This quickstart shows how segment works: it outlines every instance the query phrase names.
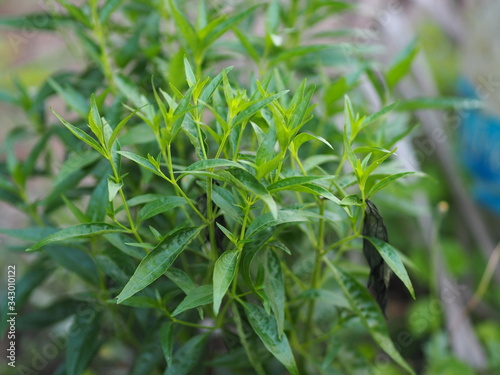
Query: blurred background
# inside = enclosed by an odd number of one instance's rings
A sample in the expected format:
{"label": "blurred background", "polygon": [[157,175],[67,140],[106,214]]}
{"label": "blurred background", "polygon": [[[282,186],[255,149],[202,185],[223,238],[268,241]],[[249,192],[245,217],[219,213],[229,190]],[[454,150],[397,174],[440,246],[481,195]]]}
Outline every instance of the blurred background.
{"label": "blurred background", "polygon": [[[321,28],[355,28],[354,46],[360,50],[384,46],[375,54],[382,67],[415,39],[421,46],[409,77],[398,86],[400,97],[453,97],[458,96],[481,99],[483,106],[480,110],[462,105],[451,111],[433,110],[418,111],[414,115],[419,125],[407,140],[400,142],[398,152],[399,163],[413,170],[419,170],[432,177],[422,179],[412,191],[395,192],[380,197],[380,206],[392,235],[391,241],[407,255],[417,270],[413,278],[417,288],[417,301],[411,301],[405,292],[395,284],[390,293],[388,311],[390,330],[397,345],[422,373],[433,374],[500,373],[500,269],[498,265],[500,250],[500,61],[499,23],[500,5],[498,1],[447,0],[383,1],[355,1],[359,10],[336,20],[337,24],[322,24]],[[85,66],[79,46],[70,36],[28,29],[12,30],[5,21],[0,27],[0,145],[13,129],[33,120],[9,102],[9,93],[17,90],[18,82],[29,89],[38,88],[52,73],[63,70],[79,70]],[[0,13],[2,17],[45,11],[55,4],[49,1],[24,1],[0,0]],[[6,202],[0,202],[0,228],[23,228],[29,226],[29,219]],[[61,288],[49,281],[44,289],[31,297],[33,306],[43,305]],[[29,182],[28,194],[30,202],[44,196],[44,191],[52,182],[42,179],[34,179]],[[15,154],[22,160],[33,143],[27,138],[16,143]],[[63,163],[61,146],[54,140],[54,171]],[[366,98],[373,98],[368,107],[379,108],[379,104],[367,84]],[[3,271],[13,256],[3,250],[0,256]],[[239,5],[237,1],[218,1],[229,11]],[[64,105],[56,101],[48,103],[64,114]],[[0,233],[0,247],[4,247],[10,239]],[[22,261],[29,265],[30,258],[28,254]],[[408,220],[401,221],[402,212],[408,216]]]}

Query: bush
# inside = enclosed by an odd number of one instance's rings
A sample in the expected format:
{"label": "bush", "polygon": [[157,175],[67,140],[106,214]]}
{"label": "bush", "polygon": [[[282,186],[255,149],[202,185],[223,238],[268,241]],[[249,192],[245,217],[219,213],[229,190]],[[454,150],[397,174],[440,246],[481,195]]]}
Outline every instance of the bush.
{"label": "bush", "polygon": [[[380,73],[368,49],[348,43],[354,31],[324,29],[325,22],[353,9],[349,3],[319,1],[255,4],[241,3],[229,13],[224,5],[205,2],[105,1],[90,0],[82,8],[60,0],[65,11],[52,13],[43,28],[71,33],[85,52],[85,69],[75,72],[57,72],[33,93],[18,82],[19,93],[3,97],[25,110],[33,128],[15,129],[5,141],[6,161],[2,163],[0,196],[31,217],[32,228],[2,231],[29,244],[28,251],[38,254],[18,284],[17,309],[50,277],[66,293],[42,308],[22,310],[17,329],[51,331],[54,324],[72,318],[64,353],[52,361],[60,365],[57,374],[82,374],[88,366],[98,372],[115,367],[130,368],[130,374],[249,373],[333,374],[385,368],[387,360],[380,349],[408,373],[413,372],[389,337],[383,312],[388,265],[413,295],[413,288],[398,251],[388,244],[382,217],[370,199],[390,184],[412,173],[399,168],[393,160],[394,145],[410,131],[405,109],[432,102],[393,102],[393,88],[408,70],[418,47],[411,45]],[[26,182],[43,176],[54,183],[42,200],[30,200]],[[372,114],[359,85],[362,80],[372,86],[384,108]],[[37,139],[26,160],[15,159],[14,146],[21,136]],[[53,123],[46,102],[56,95],[69,110],[65,115],[53,111],[61,123]],[[372,270],[370,278],[378,303],[365,287],[369,274],[356,255],[362,247]],[[54,170],[52,142],[62,143],[65,153],[62,168]],[[30,21],[30,16],[8,23],[13,27]]]}

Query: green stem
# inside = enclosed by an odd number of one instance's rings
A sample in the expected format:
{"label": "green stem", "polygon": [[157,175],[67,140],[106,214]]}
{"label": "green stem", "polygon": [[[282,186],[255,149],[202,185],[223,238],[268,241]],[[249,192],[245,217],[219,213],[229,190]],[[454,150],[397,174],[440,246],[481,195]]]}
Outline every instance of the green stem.
{"label": "green stem", "polygon": [[[122,188],[119,189],[119,194],[121,198],[129,223],[131,231],[137,240],[138,242],[142,243],[143,241],[137,231],[137,227],[136,227],[133,219],[126,199]],[[108,160],[110,161],[111,166],[115,180],[115,181],[119,181],[120,177],[114,162],[113,159],[112,155],[110,155]]]}
{"label": "green stem", "polygon": [[[319,286],[320,275],[321,271],[322,257],[324,245],[324,236],[325,222],[324,218],[325,202],[322,198],[319,202],[320,214],[318,233],[318,236],[315,257],[315,261],[312,278],[311,280],[310,289],[317,289]],[[305,341],[309,341],[312,329],[312,323],[315,307],[316,300],[312,299],[309,303],[307,317],[305,335]]]}

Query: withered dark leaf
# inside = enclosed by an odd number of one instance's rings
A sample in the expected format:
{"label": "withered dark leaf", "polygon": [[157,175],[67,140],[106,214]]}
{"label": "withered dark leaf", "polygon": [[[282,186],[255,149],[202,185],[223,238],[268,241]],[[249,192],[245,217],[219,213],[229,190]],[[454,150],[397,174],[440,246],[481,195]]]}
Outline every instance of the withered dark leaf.
{"label": "withered dark leaf", "polygon": [[[363,239],[363,251],[370,268],[370,274],[368,282],[368,287],[375,297],[384,314],[387,303],[387,295],[390,276],[390,269],[385,263],[381,255],[372,243],[368,239]],[[363,226],[363,236],[375,237],[388,243],[388,234],[383,219],[374,203],[369,200],[365,200],[367,204],[365,214]]]}

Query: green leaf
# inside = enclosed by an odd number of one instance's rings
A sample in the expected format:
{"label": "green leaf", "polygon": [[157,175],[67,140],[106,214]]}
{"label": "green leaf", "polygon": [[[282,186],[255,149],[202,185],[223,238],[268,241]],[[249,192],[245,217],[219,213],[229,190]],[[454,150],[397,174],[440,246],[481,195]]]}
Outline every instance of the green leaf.
{"label": "green leaf", "polygon": [[174,339],[173,324],[172,322],[165,322],[160,329],[160,341],[163,353],[168,367],[172,366],[173,354]]}
{"label": "green leaf", "polygon": [[70,154],[55,177],[54,185],[58,185],[63,181],[69,176],[76,171],[81,170],[94,163],[101,158],[100,157],[99,154],[91,150],[75,153]]}
{"label": "green leaf", "polygon": [[88,124],[90,128],[93,133],[98,139],[103,146],[105,145],[104,138],[104,134],[103,123],[99,112],[94,94],[91,94],[90,109],[88,116]]}
{"label": "green leaf", "polygon": [[98,285],[99,281],[98,272],[94,259],[85,252],[79,249],[75,248],[59,246],[51,246],[46,248],[45,253],[57,263],[64,268],[75,274],[94,285]]}
{"label": "green leaf", "polygon": [[131,278],[117,297],[120,304],[123,301],[145,288],[161,276],[173,263],[177,257],[199,233],[202,228],[189,227],[180,229],[169,235],[162,241],[142,260]]}
{"label": "green leaf", "polygon": [[468,99],[452,97],[442,97],[428,98],[430,97],[420,98],[414,98],[405,100],[401,100],[396,108],[397,111],[408,111],[424,109],[453,109],[467,111],[483,108],[484,104],[480,101],[475,99]]}
{"label": "green leaf", "polygon": [[43,246],[50,243],[72,239],[87,236],[93,236],[110,233],[122,233],[127,232],[123,229],[121,229],[106,223],[89,223],[87,224],[82,224],[71,227],[66,228],[59,231],[51,235],[31,246],[25,251],[33,251],[37,250]]}
{"label": "green leaf", "polygon": [[209,82],[200,95],[199,100],[203,103],[207,103],[212,96],[215,91],[219,86],[222,81],[223,77],[223,75],[228,73],[232,70],[232,66],[224,69],[216,76]]}
{"label": "green leaf", "polygon": [[185,56],[184,59],[184,66],[186,79],[189,86],[190,87],[194,86],[195,85],[197,81],[195,75],[189,62]]}
{"label": "green leaf", "polygon": [[263,308],[252,304],[242,302],[244,308],[248,319],[255,332],[260,338],[266,347],[286,368],[292,375],[298,375],[299,373],[291,348],[286,335],[279,336],[276,322],[273,316],[267,314]]}
{"label": "green leaf", "polygon": [[114,143],[118,136],[120,132],[125,126],[127,124],[131,117],[135,115],[141,108],[138,109],[134,111],[125,118],[114,128],[112,133],[107,143],[107,145],[108,149],[112,149]]}
{"label": "green leaf", "polygon": [[382,189],[389,184],[398,179],[406,176],[414,174],[416,172],[401,172],[403,173],[399,173],[392,175],[388,176],[384,178],[379,181],[374,185],[372,187],[367,195],[367,199],[368,198],[372,197],[375,193]]}
{"label": "green leaf", "polygon": [[154,173],[155,174],[161,177],[164,177],[163,173],[152,163],[147,159],[131,152],[123,151],[117,151],[119,154],[133,161]]}
{"label": "green leaf", "polygon": [[116,195],[120,190],[123,186],[123,182],[117,183],[115,182],[113,178],[111,178],[111,177],[107,179],[108,193],[108,201],[112,202]]}
{"label": "green leaf", "polygon": [[55,112],[52,110],[53,113],[69,131],[78,138],[97,151],[106,158],[108,158],[106,152],[99,143],[83,131],[67,122]]}
{"label": "green leaf", "polygon": [[12,229],[0,228],[0,232],[13,238],[17,238],[25,241],[32,242],[37,242],[57,232],[58,230],[57,228],[45,227],[30,227],[32,228],[18,229]]}
{"label": "green leaf", "polygon": [[306,211],[292,210],[281,210],[277,212],[277,217],[275,217],[270,213],[268,213],[261,215],[254,220],[247,229],[245,237],[248,238],[264,230],[278,225],[290,223],[305,222],[310,219],[310,215]]}
{"label": "green leaf", "polygon": [[409,73],[414,58],[418,55],[419,49],[417,42],[414,40],[400,53],[390,65],[386,73],[386,77],[387,85],[392,88],[405,76]]}
{"label": "green leaf", "polygon": [[273,65],[283,61],[289,61],[294,58],[323,51],[332,47],[328,45],[311,45],[309,46],[300,46],[287,49],[283,52],[282,52],[269,62]]}
{"label": "green leaf", "polygon": [[187,294],[197,286],[188,275],[182,270],[174,267],[170,267],[164,274],[172,281],[186,294]]}
{"label": "green leaf", "polygon": [[213,295],[214,313],[217,315],[219,311],[222,300],[234,278],[236,272],[239,256],[241,252],[239,250],[225,251],[218,259],[215,264],[213,275]]}
{"label": "green leaf", "polygon": [[267,186],[268,192],[274,192],[283,190],[287,190],[294,186],[301,185],[315,181],[321,180],[334,177],[332,176],[296,176],[292,177],[288,177],[277,181]]}
{"label": "green leaf", "polygon": [[362,206],[364,203],[360,197],[356,194],[353,194],[346,196],[340,201],[340,205],[345,206],[353,206],[351,205],[358,206]]}
{"label": "green leaf", "polygon": [[[257,4],[235,15],[228,18],[224,18],[222,17],[217,21],[217,25],[210,24],[203,30],[199,31],[201,35],[206,34],[203,38],[203,44],[205,48],[207,47],[215,41],[226,32],[243,19],[250,15],[257,8],[261,6],[261,4]],[[212,28],[207,34],[205,29],[209,29],[207,28]]]}
{"label": "green leaf", "polygon": [[172,316],[176,316],[180,314],[185,311],[202,306],[209,304],[213,302],[213,285],[203,285],[193,289],[188,293],[184,299],[177,307],[172,313]]}
{"label": "green leaf", "polygon": [[100,315],[91,305],[86,308],[80,310],[84,311],[75,315],[75,320],[71,328],[68,336],[68,340],[66,348],[66,373],[74,375],[78,375],[82,374],[89,364],[91,360],[97,352],[100,342],[97,338],[99,336],[100,324]]}
{"label": "green leaf", "polygon": [[207,338],[208,340],[209,333],[205,333],[194,336],[190,339],[179,349],[174,354],[171,365],[166,369],[165,375],[188,375],[196,366],[202,357],[205,349]]}
{"label": "green leaf", "polygon": [[269,35],[275,33],[279,25],[280,21],[280,5],[278,0],[272,0],[267,7],[265,18],[265,25],[266,35]]}
{"label": "green leaf", "polygon": [[415,293],[411,281],[403,264],[395,249],[388,243],[378,238],[372,237],[364,237],[372,243],[379,252],[382,257],[395,274],[404,284],[410,293],[413,299],[415,299]]}
{"label": "green leaf", "polygon": [[262,99],[258,100],[254,102],[239,113],[234,117],[233,122],[233,126],[238,124],[250,118],[257,112],[271,103],[277,99],[285,95],[290,90],[286,90]]}
{"label": "green leaf", "polygon": [[[266,174],[262,172],[262,165],[273,159],[275,156],[274,150],[277,138],[276,132],[276,128],[274,126],[270,126],[269,130],[264,136],[262,141],[259,146],[255,159],[255,164],[256,162],[257,168],[258,176],[263,176]],[[281,156],[279,159],[282,160]]]}
{"label": "green leaf", "polygon": [[204,160],[201,160],[194,163],[187,167],[184,171],[190,171],[201,170],[212,169],[220,167],[228,167],[243,168],[241,164],[230,160],[222,159],[208,159]]}
{"label": "green leaf", "polygon": [[47,81],[51,86],[59,95],[63,99],[66,104],[83,118],[85,118],[88,112],[88,105],[86,99],[77,91],[71,87],[62,87],[54,80],[50,78]]}
{"label": "green leaf", "polygon": [[283,334],[285,318],[285,288],[284,277],[279,258],[277,256],[273,251],[269,250],[267,254],[265,282],[265,292],[269,299],[272,311],[273,311],[277,324],[278,336],[281,340]]}
{"label": "green leaf", "polygon": [[65,0],[58,0],[58,3],[62,5],[67,10],[69,14],[88,28],[90,29],[92,28],[92,24],[89,16],[86,15],[81,8]]}
{"label": "green leaf", "polygon": [[346,296],[353,311],[357,314],[361,321],[375,341],[389,356],[410,374],[416,374],[401,356],[391,340],[388,333],[384,318],[380,309],[369,293],[367,289],[360,284],[357,280],[347,273],[327,262],[328,265],[332,271],[334,277]]}
{"label": "green leaf", "polygon": [[195,30],[182,14],[177,8],[175,4],[172,0],[169,0],[169,2],[173,17],[176,24],[180,33],[183,37],[187,44],[193,52],[198,51],[198,46],[199,42],[198,37]]}
{"label": "green leaf", "polygon": [[90,221],[103,221],[106,215],[106,211],[107,205],[109,201],[109,195],[106,174],[104,174],[100,182],[95,186],[94,190],[91,195],[86,211],[86,215],[90,218]]}
{"label": "green leaf", "polygon": [[146,204],[139,212],[137,220],[141,222],[159,214],[172,209],[186,204],[186,200],[184,198],[175,196],[170,196],[166,197],[162,197]]}
{"label": "green leaf", "polygon": [[224,211],[223,212],[238,223],[242,223],[244,215],[241,208],[237,200],[233,194],[228,190],[216,185],[213,185],[212,198],[213,202],[220,208]]}
{"label": "green leaf", "polygon": [[27,28],[30,30],[47,30],[51,31],[56,29],[58,24],[67,23],[69,19],[66,15],[61,15],[51,14],[47,12],[41,12],[37,13],[33,13],[19,16],[7,17],[0,17],[0,26],[7,27],[13,29],[19,29],[26,30]]}
{"label": "green leaf", "polygon": [[233,31],[236,35],[240,42],[254,62],[258,63],[260,60],[260,55],[250,41],[245,34],[236,27],[233,27]]}
{"label": "green leaf", "polygon": [[312,140],[316,140],[321,142],[328,146],[329,148],[333,150],[333,146],[326,140],[324,138],[307,133],[300,133],[294,138],[293,142],[295,149],[297,153],[299,149],[302,144],[308,141]]}
{"label": "green leaf", "polygon": [[385,107],[373,114],[365,118],[362,123],[361,127],[363,128],[367,126],[371,123],[382,117],[386,114],[391,111],[399,105],[398,101],[395,102]]}
{"label": "green leaf", "polygon": [[100,10],[99,14],[99,18],[101,23],[105,23],[109,17],[113,12],[113,11],[117,9],[119,5],[124,1],[122,0],[107,0]]}

